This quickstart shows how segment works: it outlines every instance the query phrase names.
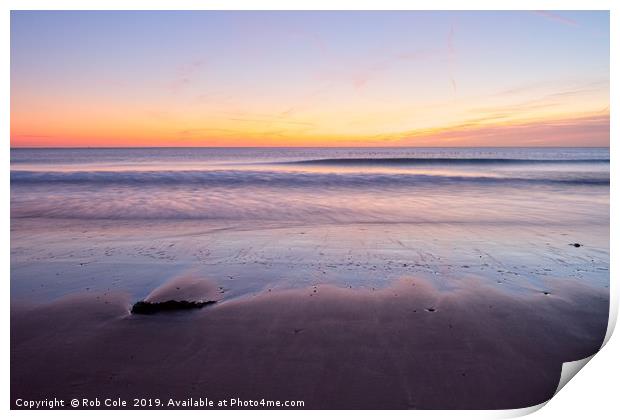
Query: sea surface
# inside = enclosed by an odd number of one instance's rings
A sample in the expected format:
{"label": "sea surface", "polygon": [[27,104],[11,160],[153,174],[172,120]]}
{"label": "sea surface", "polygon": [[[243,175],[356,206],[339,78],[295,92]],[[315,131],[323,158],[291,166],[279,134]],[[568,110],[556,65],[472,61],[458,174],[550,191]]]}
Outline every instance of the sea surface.
{"label": "sea surface", "polygon": [[11,154],[11,214],[13,218],[122,219],[197,219],[237,221],[243,223],[258,221],[290,221],[306,223],[412,222],[417,223],[458,222],[548,224],[609,224],[609,149],[593,148],[357,148],[150,148],[146,149],[12,149]]}

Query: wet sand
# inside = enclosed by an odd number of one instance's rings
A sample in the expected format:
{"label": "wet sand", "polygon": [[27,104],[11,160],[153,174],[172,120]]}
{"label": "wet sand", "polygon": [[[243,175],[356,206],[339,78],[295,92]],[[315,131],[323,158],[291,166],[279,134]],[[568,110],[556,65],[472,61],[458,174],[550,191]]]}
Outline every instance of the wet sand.
{"label": "wet sand", "polygon": [[[459,286],[441,290],[421,277],[404,277],[386,288],[346,287],[322,284],[296,289],[266,290],[251,296],[227,299],[220,293],[220,303],[197,310],[151,315],[132,315],[128,312],[135,299],[126,293],[93,291],[74,293],[43,304],[14,303],[11,309],[11,399],[74,398],[176,398],[304,400],[306,409],[502,409],[528,407],[545,401],[553,395],[559,380],[562,363],[591,355],[600,348],[607,326],[609,295],[599,288],[586,286],[572,279],[548,278],[546,288],[516,295],[472,277],[464,277]],[[196,279],[182,278],[153,292],[152,297],[185,296],[185,284],[200,297],[218,295],[217,281],[202,279],[204,287],[196,286]]]}
{"label": "wet sand", "polygon": [[[609,304],[609,231],[607,225],[397,223],[304,225],[182,221],[99,221],[11,219],[11,399],[63,398],[177,398],[304,400],[306,409],[355,408],[407,409],[518,408],[539,404],[552,396],[560,379],[561,363],[587,357],[598,350],[605,334]],[[200,309],[133,316],[129,311],[136,301],[164,301],[171,300],[218,301]]]}

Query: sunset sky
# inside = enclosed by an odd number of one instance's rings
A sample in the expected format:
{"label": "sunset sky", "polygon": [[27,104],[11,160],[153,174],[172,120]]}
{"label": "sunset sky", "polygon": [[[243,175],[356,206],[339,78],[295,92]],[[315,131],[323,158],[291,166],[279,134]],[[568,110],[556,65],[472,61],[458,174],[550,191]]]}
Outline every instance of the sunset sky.
{"label": "sunset sky", "polygon": [[11,13],[11,147],[194,146],[609,146],[609,12],[205,12],[94,12],[27,11]]}

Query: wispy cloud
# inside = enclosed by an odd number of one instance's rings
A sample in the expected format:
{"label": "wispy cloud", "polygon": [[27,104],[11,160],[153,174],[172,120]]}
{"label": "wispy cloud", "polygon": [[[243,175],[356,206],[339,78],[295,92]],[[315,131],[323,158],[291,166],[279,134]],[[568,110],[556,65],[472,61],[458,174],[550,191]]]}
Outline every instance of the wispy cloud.
{"label": "wispy cloud", "polygon": [[533,13],[546,18],[553,21],[558,22],[565,25],[576,27],[580,26],[575,20],[562,16],[554,12],[541,10],[539,11],[533,11]]}
{"label": "wispy cloud", "polygon": [[[529,113],[535,110],[548,110],[552,111],[554,108],[563,106],[568,103],[597,96],[604,97],[608,91],[609,85],[608,81],[599,80],[583,83],[572,83],[566,84],[550,82],[542,82],[519,86],[514,88],[501,91],[488,96],[494,100],[500,99],[511,100],[513,103],[508,104],[469,108],[469,112],[483,115],[500,112],[511,114],[515,119],[522,113]],[[519,98],[525,98],[519,101]]]}
{"label": "wispy cloud", "polygon": [[[577,146],[582,145],[605,147],[609,147],[610,125],[610,119],[609,114],[593,114],[571,117],[542,120],[492,124],[492,121],[470,121],[451,127],[411,131],[397,134],[377,136],[376,141],[386,145],[417,146],[439,145],[452,146],[466,145],[475,147],[496,146]],[[483,122],[488,124],[479,124]]]}

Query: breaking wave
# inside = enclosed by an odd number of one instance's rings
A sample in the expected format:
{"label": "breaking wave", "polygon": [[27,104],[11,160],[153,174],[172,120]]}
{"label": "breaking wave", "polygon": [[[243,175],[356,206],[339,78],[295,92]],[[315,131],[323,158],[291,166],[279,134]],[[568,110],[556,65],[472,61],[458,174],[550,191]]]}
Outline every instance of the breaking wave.
{"label": "breaking wave", "polygon": [[81,171],[63,172],[11,171],[11,183],[15,185],[34,184],[53,184],[140,185],[195,185],[225,187],[248,186],[288,187],[294,188],[323,186],[332,187],[387,186],[407,186],[425,184],[441,185],[463,183],[490,184],[558,184],[591,185],[609,185],[609,174],[598,172],[537,172],[520,176],[494,176],[418,174],[398,173],[320,173],[263,171],[221,170],[200,171]]}

